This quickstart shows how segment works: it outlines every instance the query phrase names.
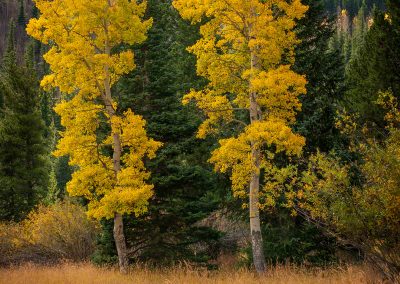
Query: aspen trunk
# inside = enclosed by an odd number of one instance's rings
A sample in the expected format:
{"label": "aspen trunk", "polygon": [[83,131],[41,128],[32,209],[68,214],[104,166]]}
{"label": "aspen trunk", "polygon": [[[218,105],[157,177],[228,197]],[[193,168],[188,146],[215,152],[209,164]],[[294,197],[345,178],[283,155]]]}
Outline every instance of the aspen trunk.
{"label": "aspen trunk", "polygon": [[124,228],[122,215],[117,213],[114,217],[114,224],[113,233],[116,247],[118,255],[120,273],[127,274],[128,270],[128,263],[127,250],[124,232],[123,229]]}
{"label": "aspen trunk", "polygon": [[[250,228],[252,247],[253,261],[255,268],[258,274],[263,274],[266,269],[265,259],[263,249],[263,242],[261,230],[259,207],[260,170],[261,154],[260,146],[252,142],[251,145],[251,156],[254,169],[251,178],[249,190],[249,206]],[[251,124],[262,119],[262,114],[257,102],[257,94],[253,90],[250,94],[250,120]],[[259,65],[257,56],[252,51],[251,58],[251,65],[252,71],[257,70]]]}
{"label": "aspen trunk", "polygon": [[249,206],[250,224],[250,228],[252,247],[253,260],[255,268],[258,274],[264,273],[266,268],[265,259],[263,249],[263,242],[261,230],[261,226],[259,208],[259,199],[260,177],[260,166],[261,150],[253,143],[251,144],[252,150],[251,156],[253,161],[254,171],[251,177],[249,192]]}
{"label": "aspen trunk", "polygon": [[254,159],[257,172],[254,172],[251,178],[250,186],[249,201],[250,228],[251,236],[252,248],[253,260],[255,268],[258,274],[264,273],[266,269],[265,259],[263,249],[263,241],[262,236],[259,209],[259,196],[260,176],[259,172],[260,166],[260,150],[256,149],[252,149],[252,158]]}
{"label": "aspen trunk", "polygon": [[[128,268],[128,262],[126,242],[123,227],[124,229],[123,220],[123,216],[117,212],[114,216],[114,223],[113,234],[115,243],[117,250],[118,255],[120,272],[126,275]],[[117,175],[120,171],[121,166],[120,163],[122,150],[120,137],[118,133],[114,133],[113,136],[114,143],[113,164],[116,179]]]}
{"label": "aspen trunk", "polygon": [[[120,213],[115,213],[114,218],[114,225],[113,234],[115,243],[117,250],[118,255],[120,272],[126,275],[128,268],[128,261],[126,243],[124,232],[123,217]],[[120,135],[117,133],[113,133],[113,168],[115,175],[116,180],[117,176],[121,169],[121,159],[122,149]],[[108,103],[107,109],[111,119],[115,114],[115,112],[110,103]],[[106,95],[108,101],[111,102],[111,91],[109,94],[107,90],[111,90],[107,86],[110,86],[106,82]]]}
{"label": "aspen trunk", "polygon": [[[124,232],[123,216],[118,213],[114,213],[114,222],[113,235],[118,255],[119,264],[120,272],[124,274],[128,273],[128,260],[126,242]],[[113,142],[113,167],[115,178],[116,180],[121,169],[121,163],[122,147],[120,135],[112,130]],[[110,77],[108,67],[105,67],[105,72],[107,75],[104,81],[104,92],[102,96],[107,112],[110,117],[110,122],[116,114],[116,112],[112,104]],[[110,50],[107,46],[106,53],[110,56]]]}

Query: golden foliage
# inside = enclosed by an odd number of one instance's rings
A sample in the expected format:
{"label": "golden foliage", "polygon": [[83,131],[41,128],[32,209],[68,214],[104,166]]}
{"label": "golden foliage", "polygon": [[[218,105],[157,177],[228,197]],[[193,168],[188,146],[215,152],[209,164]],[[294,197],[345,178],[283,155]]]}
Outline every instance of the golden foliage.
{"label": "golden foliage", "polygon": [[70,155],[70,165],[79,167],[72,175],[72,179],[67,185],[67,190],[71,196],[83,196],[90,201],[88,211],[89,216],[99,219],[104,217],[113,218],[115,212],[120,213],[134,213],[138,215],[146,211],[147,201],[151,196],[153,186],[145,183],[151,174],[146,171],[143,161],[143,157],[153,158],[161,143],[147,137],[145,129],[145,121],[139,116],[134,114],[129,110],[122,116],[114,116],[111,121],[112,133],[119,133],[121,140],[121,145],[125,150],[121,158],[124,166],[115,177],[112,158],[104,152],[113,145],[111,134],[102,141],[98,141],[97,132],[101,122],[100,112],[102,108],[92,103],[79,102],[79,96],[75,96],[72,100],[60,103],[55,109],[62,119],[62,124],[66,129],[62,134],[62,138],[58,144],[57,150],[53,153],[57,156]]}
{"label": "golden foliage", "polygon": [[95,240],[98,230],[96,222],[88,220],[84,208],[78,205],[66,201],[47,206],[41,205],[35,210],[30,213],[27,218],[19,223],[0,224],[0,264],[6,264],[33,261],[43,262],[63,259],[67,259],[77,261],[87,260],[93,252],[95,247]]}
{"label": "golden foliage", "polygon": [[299,155],[305,142],[303,137],[293,133],[290,128],[286,125],[284,121],[278,120],[274,121],[268,120],[254,123],[246,127],[243,133],[237,138],[224,139],[220,141],[220,148],[213,151],[210,161],[214,164],[216,170],[224,173],[231,169],[232,188],[236,196],[246,197],[246,188],[253,172],[257,170],[252,162],[251,155],[251,142],[255,147],[260,148],[265,145],[268,146],[276,145],[274,151],[267,149],[261,159],[261,169],[265,171],[265,175],[278,171],[271,162],[275,154],[281,152],[285,152],[291,155]]}
{"label": "golden foliage", "polygon": [[95,241],[98,230],[97,225],[94,221],[88,220],[83,207],[66,201],[48,206],[41,205],[36,210],[32,211],[22,223],[24,230],[25,239],[31,245],[36,247],[43,252],[49,254],[54,255],[60,258],[78,261],[87,260],[91,255],[95,248]]}
{"label": "golden foliage", "polygon": [[[27,32],[36,39],[52,47],[43,58],[50,64],[51,73],[43,78],[41,85],[45,88],[57,87],[62,92],[70,95],[56,106],[55,110],[61,117],[61,123],[65,128],[54,155],[58,156],[69,155],[70,164],[77,169],[66,187],[71,196],[82,196],[90,201],[88,215],[99,219],[104,218],[113,218],[114,214],[134,213],[138,215],[146,210],[147,202],[152,194],[152,185],[145,184],[150,174],[146,171],[143,161],[144,157],[153,158],[161,144],[147,137],[143,118],[133,114],[131,110],[119,115],[117,104],[111,96],[111,88],[121,76],[130,72],[135,68],[133,51],[112,52],[114,48],[122,44],[134,44],[143,42],[146,38],[146,34],[152,23],[151,19],[143,20],[147,1],[109,0],[80,1],[68,0],[36,0],[35,2],[41,14],[39,19],[31,19],[27,27]],[[115,168],[113,159],[109,153],[111,149],[121,153],[122,168]],[[99,129],[107,125],[110,130],[109,137],[99,137]],[[113,140],[116,136],[121,140],[117,143]]]}
{"label": "golden foliage", "polygon": [[[254,171],[259,171],[251,157],[252,150],[257,149],[261,150],[268,149],[264,152],[261,168],[270,174],[279,171],[271,165],[275,153],[284,152],[288,155],[299,155],[305,142],[304,138],[292,132],[290,125],[295,122],[296,113],[302,108],[298,97],[306,92],[306,78],[290,70],[294,60],[294,46],[299,42],[293,30],[297,20],[303,17],[308,8],[298,0],[289,1],[279,0],[266,1],[252,0],[245,1],[239,0],[174,0],[173,4],[183,17],[195,24],[207,19],[200,29],[201,38],[188,50],[197,56],[197,74],[208,79],[209,84],[201,91],[193,90],[182,99],[184,104],[194,101],[207,117],[199,128],[198,137],[203,138],[211,134],[218,134],[222,125],[238,123],[247,124],[238,113],[251,108],[251,96],[255,94],[255,103],[262,116],[256,121],[252,121],[235,137],[221,140],[219,149],[214,151],[210,160],[218,171],[225,172],[231,171],[231,178],[235,195],[245,197],[247,186]],[[271,184],[265,188],[271,190]]]}
{"label": "golden foliage", "polygon": [[133,53],[129,50],[114,54],[109,52],[111,48],[122,43],[130,44],[141,43],[146,39],[146,33],[152,24],[152,20],[142,20],[146,7],[146,2],[138,3],[138,1],[116,0],[107,1],[103,0],[86,1],[82,0],[57,0],[53,1],[41,0],[36,0],[35,3],[40,12],[40,19],[31,19],[27,27],[27,33],[45,44],[50,44],[51,48],[43,58],[50,64],[51,74],[45,77],[42,82],[42,87],[58,87],[62,92],[71,94],[77,91],[83,96],[94,97],[100,95],[97,84],[110,76],[112,86],[122,75],[134,69]]}

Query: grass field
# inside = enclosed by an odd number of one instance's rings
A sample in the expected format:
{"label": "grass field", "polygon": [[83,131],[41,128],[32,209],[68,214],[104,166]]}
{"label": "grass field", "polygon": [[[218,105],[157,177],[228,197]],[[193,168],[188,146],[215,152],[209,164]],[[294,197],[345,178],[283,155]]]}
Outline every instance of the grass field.
{"label": "grass field", "polygon": [[352,266],[340,268],[323,270],[319,269],[310,271],[304,268],[299,268],[287,266],[272,268],[262,277],[258,277],[252,272],[245,270],[226,270],[210,272],[208,271],[201,271],[188,268],[179,268],[167,270],[154,270],[139,268],[132,268],[128,275],[121,275],[116,269],[110,268],[99,268],[89,264],[63,264],[58,266],[48,267],[42,266],[28,265],[6,269],[0,269],[0,284],[11,284],[83,284],[123,284],[128,283],[153,284],[180,284],[209,283],[250,284],[257,283],[280,284],[351,284],[384,283],[376,276],[366,268]]}

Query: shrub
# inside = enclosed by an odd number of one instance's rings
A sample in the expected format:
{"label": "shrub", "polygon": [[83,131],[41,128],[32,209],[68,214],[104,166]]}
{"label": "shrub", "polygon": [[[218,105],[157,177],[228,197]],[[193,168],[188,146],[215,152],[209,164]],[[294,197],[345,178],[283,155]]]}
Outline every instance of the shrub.
{"label": "shrub", "polygon": [[39,206],[38,209],[30,213],[24,223],[24,227],[30,242],[34,246],[39,247],[43,252],[54,255],[58,257],[75,261],[80,261],[88,259],[95,249],[95,240],[97,232],[96,223],[88,219],[84,210],[81,206],[68,202],[63,202],[48,206]]}
{"label": "shrub", "polygon": [[0,223],[0,265],[4,265],[10,262],[13,257],[15,254],[15,249],[17,246],[17,240],[20,238],[16,238],[21,235],[22,229],[21,231],[21,226],[19,224],[11,223]]}
{"label": "shrub", "polygon": [[31,212],[25,220],[18,224],[14,223],[0,224],[0,264],[18,263],[27,261],[42,262],[46,262],[63,259],[75,261],[80,261],[87,260],[93,252],[95,248],[95,240],[98,230],[95,222],[88,219],[84,210],[81,206],[65,201],[47,206],[41,205],[35,210]]}
{"label": "shrub", "polygon": [[391,93],[382,93],[379,101],[388,111],[386,118],[388,124],[387,135],[381,134],[381,140],[377,139],[365,125],[360,131],[357,124],[347,117],[345,117],[342,128],[350,134],[351,141],[349,151],[357,153],[359,158],[354,161],[343,161],[333,153],[328,155],[319,153],[311,157],[308,169],[302,177],[303,185],[302,195],[305,201],[299,203],[299,212],[308,211],[312,218],[328,227],[338,238],[343,243],[357,248],[364,252],[367,258],[389,278],[394,279],[400,274],[400,145],[400,105]]}

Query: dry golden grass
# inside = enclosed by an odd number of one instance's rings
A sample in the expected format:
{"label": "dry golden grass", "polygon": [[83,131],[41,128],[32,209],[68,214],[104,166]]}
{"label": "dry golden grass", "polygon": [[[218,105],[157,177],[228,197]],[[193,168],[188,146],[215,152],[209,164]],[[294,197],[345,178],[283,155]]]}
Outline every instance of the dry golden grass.
{"label": "dry golden grass", "polygon": [[62,264],[62,265],[51,267],[28,265],[6,269],[0,269],[0,284],[67,284],[123,284],[127,283],[154,284],[170,284],[168,283],[178,284],[182,283],[187,284],[227,283],[232,284],[253,284],[257,283],[280,284],[332,284],[336,283],[345,284],[351,284],[382,283],[374,275],[359,267],[348,267],[339,269],[317,270],[312,271],[301,268],[297,268],[289,266],[273,268],[263,277],[258,277],[252,272],[245,270],[227,270],[211,272],[194,270],[189,268],[179,268],[167,270],[154,270],[139,268],[133,268],[128,275],[121,275],[116,269],[110,268],[98,268],[88,264]]}

